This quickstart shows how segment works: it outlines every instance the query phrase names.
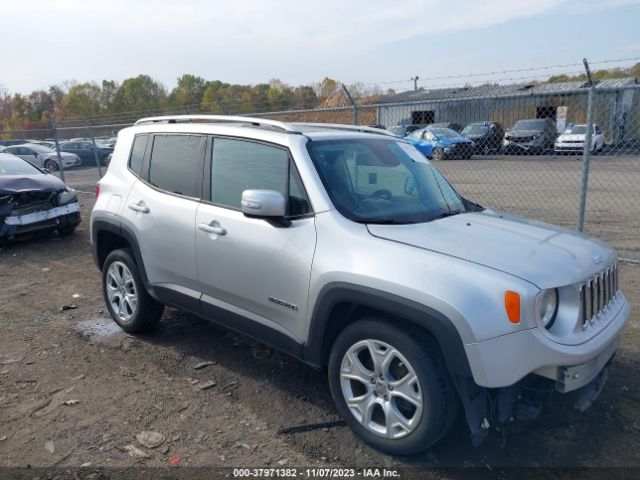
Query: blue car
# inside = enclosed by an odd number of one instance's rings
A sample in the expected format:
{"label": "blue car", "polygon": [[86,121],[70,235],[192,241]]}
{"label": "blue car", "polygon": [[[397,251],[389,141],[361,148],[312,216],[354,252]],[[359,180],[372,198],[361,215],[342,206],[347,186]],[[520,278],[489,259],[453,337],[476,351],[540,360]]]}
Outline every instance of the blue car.
{"label": "blue car", "polygon": [[411,143],[421,152],[426,156],[434,160],[455,159],[469,159],[473,156],[474,142],[459,133],[449,128],[428,127],[411,133],[404,138]]}

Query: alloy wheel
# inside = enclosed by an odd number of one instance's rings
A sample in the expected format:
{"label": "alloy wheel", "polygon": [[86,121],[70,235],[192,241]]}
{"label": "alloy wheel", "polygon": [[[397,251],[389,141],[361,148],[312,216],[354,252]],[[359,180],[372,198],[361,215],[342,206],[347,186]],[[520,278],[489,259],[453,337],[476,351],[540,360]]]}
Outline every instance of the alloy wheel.
{"label": "alloy wheel", "polygon": [[396,439],[404,437],[413,431],[418,425],[423,412],[423,398],[418,378],[414,369],[404,356],[395,347],[378,340],[368,339],[357,342],[348,349],[341,362],[340,381],[343,396],[349,409],[358,422],[369,431],[382,437]]}
{"label": "alloy wheel", "polygon": [[128,323],[136,313],[138,299],[135,282],[129,269],[123,262],[115,261],[109,265],[106,277],[106,291],[108,300],[113,312],[121,322]]}

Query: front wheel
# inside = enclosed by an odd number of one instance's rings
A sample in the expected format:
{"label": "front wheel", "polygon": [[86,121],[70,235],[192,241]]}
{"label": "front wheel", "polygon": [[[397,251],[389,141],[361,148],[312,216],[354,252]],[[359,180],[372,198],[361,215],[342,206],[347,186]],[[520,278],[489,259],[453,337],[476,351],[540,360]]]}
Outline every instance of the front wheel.
{"label": "front wheel", "polygon": [[444,159],[444,152],[442,148],[434,148],[432,152],[432,159],[436,161],[439,161]]}
{"label": "front wheel", "polygon": [[138,268],[129,249],[119,249],[111,252],[106,258],[102,268],[103,284],[103,295],[109,312],[116,323],[125,331],[131,333],[138,333],[151,329],[159,320],[164,310],[164,306],[151,297],[144,287]]}
{"label": "front wheel", "polygon": [[57,162],[53,160],[49,159],[44,162],[44,167],[53,172],[55,172],[59,171],[59,166]]}
{"label": "front wheel", "polygon": [[409,455],[425,450],[442,437],[452,425],[457,409],[457,401],[438,346],[432,338],[421,331],[406,331],[383,319],[367,318],[356,322],[347,327],[337,338],[331,350],[328,371],[331,392],[338,410],[355,433],[371,446],[389,454],[398,455]]}

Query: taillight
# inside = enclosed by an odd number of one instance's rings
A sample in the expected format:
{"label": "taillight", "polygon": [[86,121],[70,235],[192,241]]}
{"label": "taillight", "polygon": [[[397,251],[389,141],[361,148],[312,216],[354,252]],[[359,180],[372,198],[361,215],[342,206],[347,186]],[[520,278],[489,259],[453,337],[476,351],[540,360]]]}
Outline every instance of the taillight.
{"label": "taillight", "polygon": [[96,184],[95,191],[95,196],[97,199],[100,193],[100,185],[98,184]]}

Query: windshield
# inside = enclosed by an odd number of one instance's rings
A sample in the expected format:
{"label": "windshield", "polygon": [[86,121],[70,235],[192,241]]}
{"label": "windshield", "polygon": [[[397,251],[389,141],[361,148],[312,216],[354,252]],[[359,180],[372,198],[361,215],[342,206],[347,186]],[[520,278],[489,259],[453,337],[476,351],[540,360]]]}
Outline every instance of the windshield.
{"label": "windshield", "polygon": [[534,120],[520,120],[513,126],[513,130],[543,130],[545,123],[545,119],[536,119]]}
{"label": "windshield", "polygon": [[0,175],[33,175],[42,174],[42,172],[26,161],[18,157],[7,154],[0,154]]}
{"label": "windshield", "polygon": [[428,130],[435,134],[438,138],[456,138],[461,137],[459,133],[451,129],[447,128],[429,128]]}
{"label": "windshield", "polygon": [[569,127],[565,130],[564,134],[586,134],[587,130],[586,126],[584,125],[576,125]]}
{"label": "windshield", "polygon": [[328,193],[337,209],[347,218],[362,223],[383,223],[396,224],[425,222],[441,216],[464,212],[464,205],[460,197],[434,166],[413,146],[405,142],[383,139],[358,139],[314,141],[307,144],[310,155]]}
{"label": "windshield", "polygon": [[488,132],[489,128],[487,125],[481,124],[468,124],[462,131],[463,134],[479,134],[483,135]]}

